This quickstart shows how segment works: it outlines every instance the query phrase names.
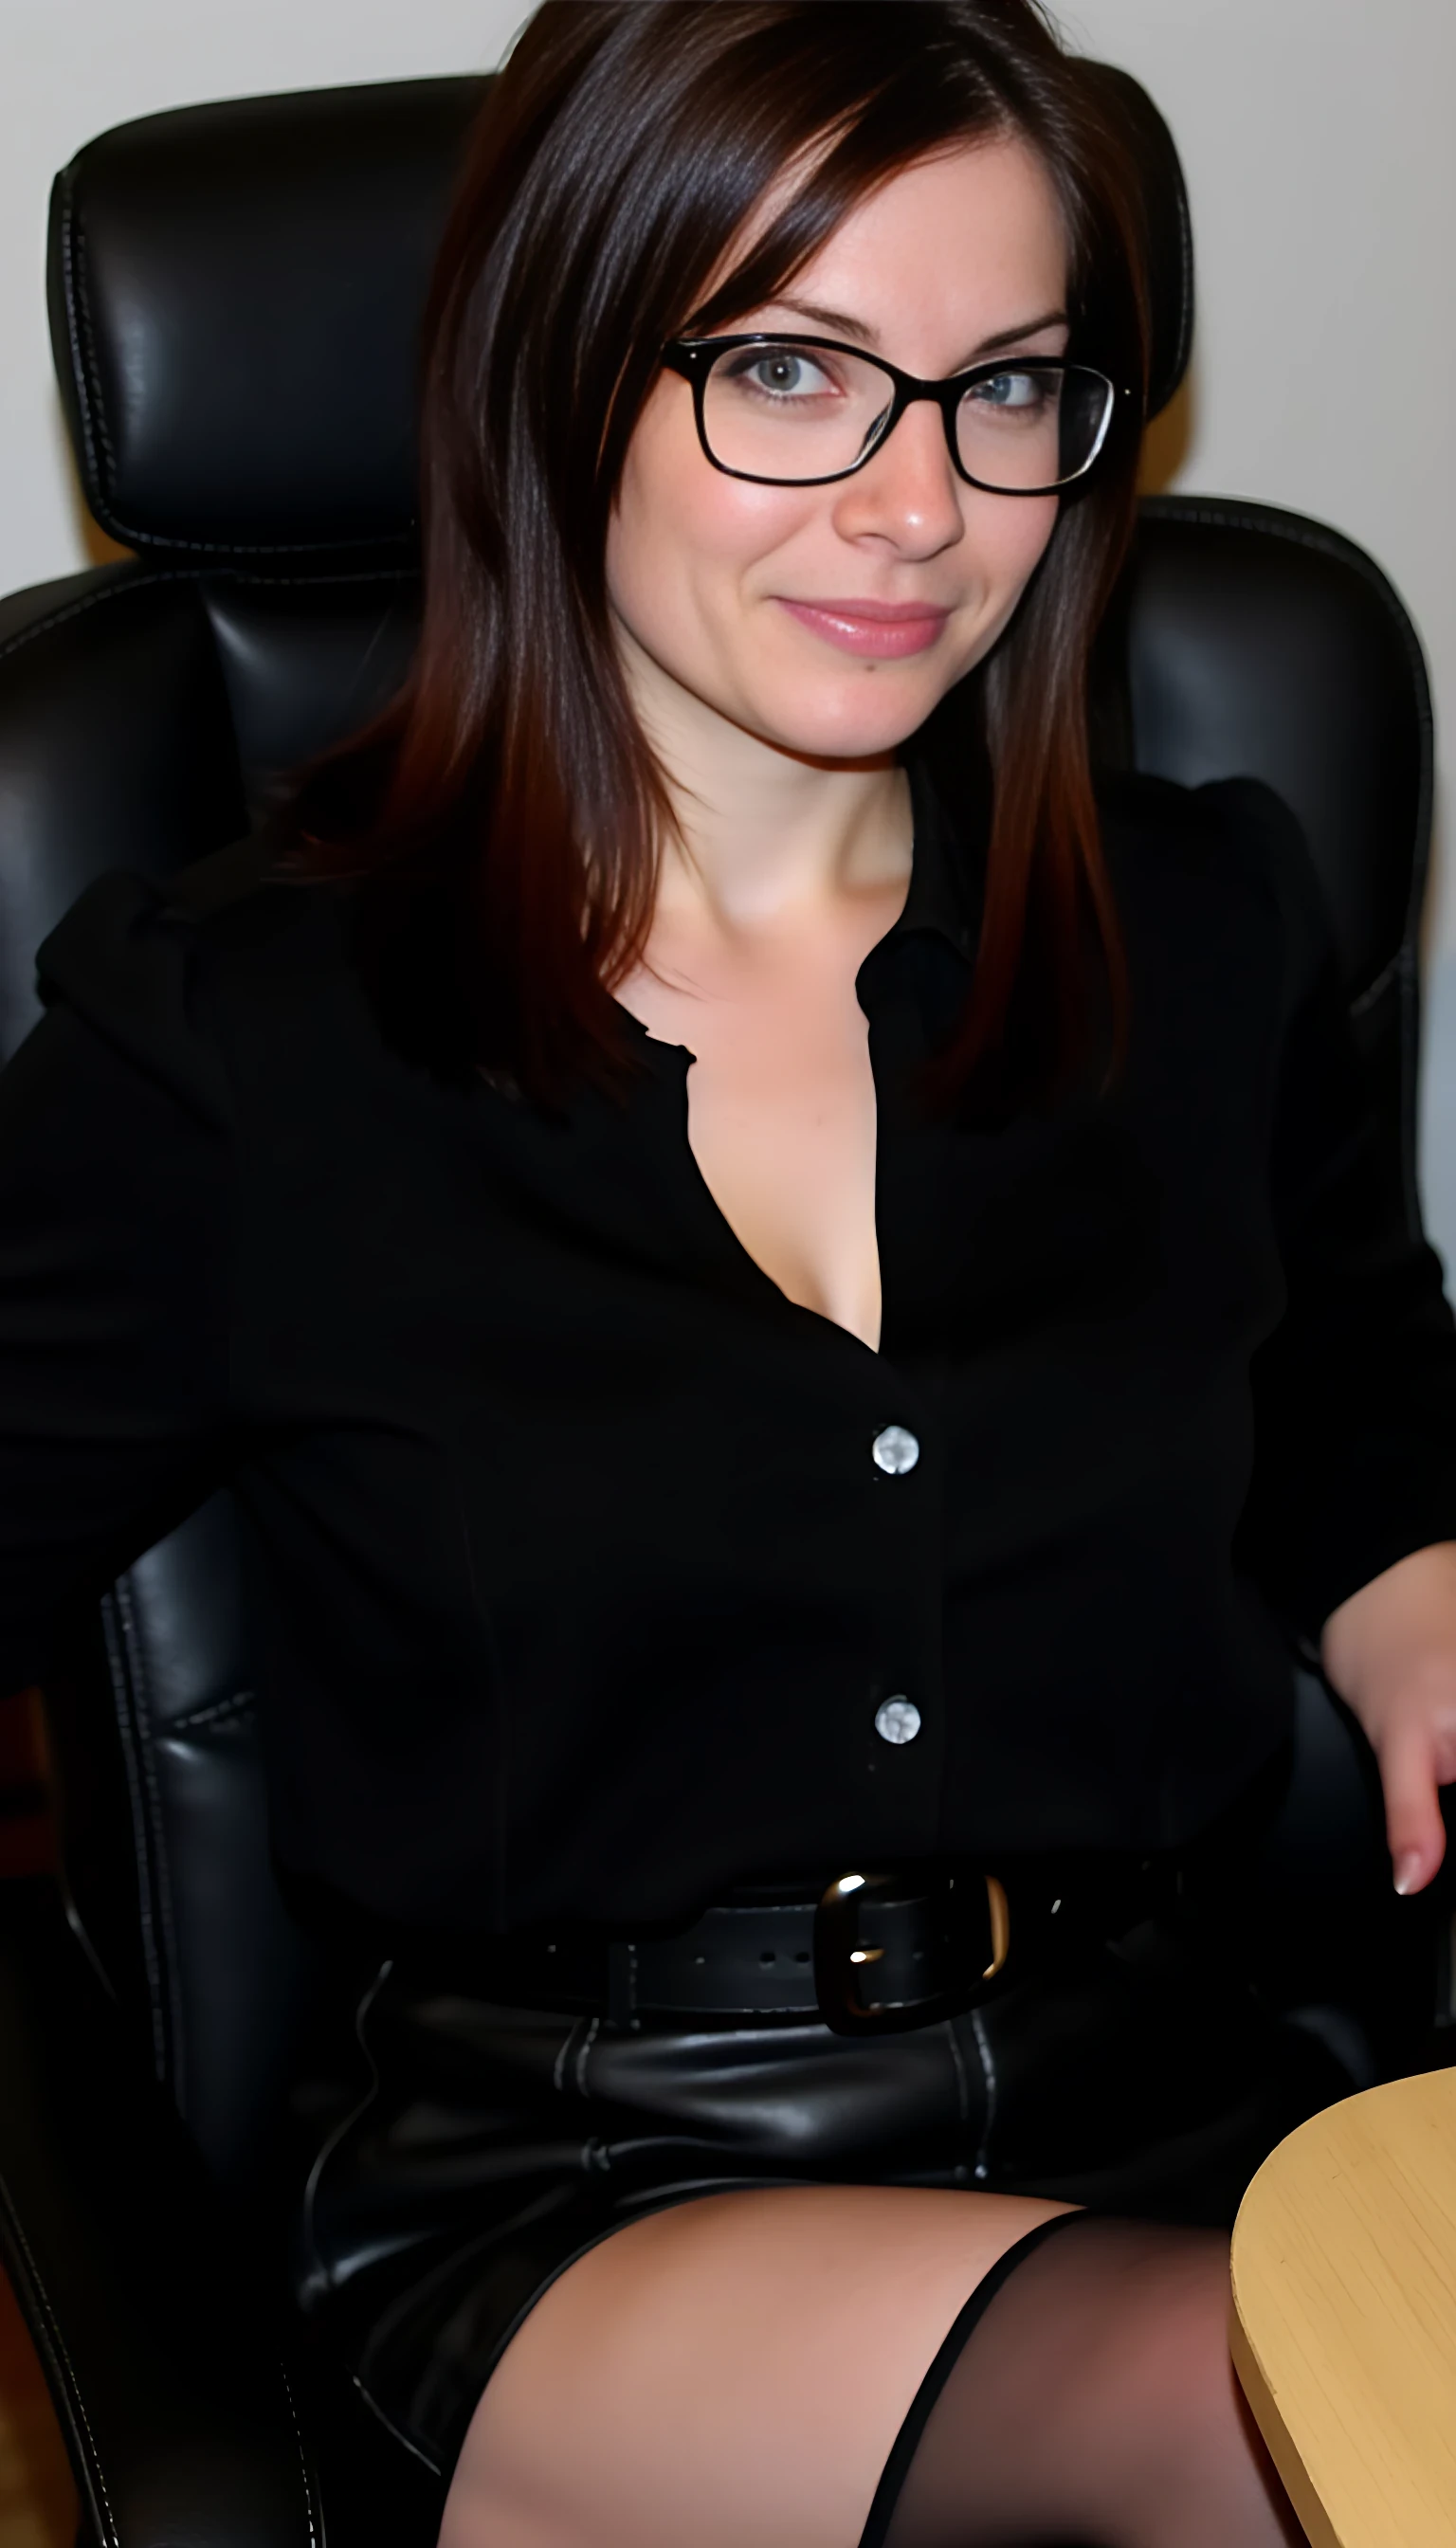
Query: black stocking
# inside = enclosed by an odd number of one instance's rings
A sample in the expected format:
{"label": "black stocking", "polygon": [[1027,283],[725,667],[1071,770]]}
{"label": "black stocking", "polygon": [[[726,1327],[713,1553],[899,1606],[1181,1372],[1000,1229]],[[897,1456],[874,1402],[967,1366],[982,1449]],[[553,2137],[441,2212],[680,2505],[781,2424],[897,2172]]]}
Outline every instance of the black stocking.
{"label": "black stocking", "polygon": [[1236,2385],[1227,2352],[1228,2238],[1221,2233],[1081,2213],[1060,2216],[1010,2250],[970,2299],[926,2377],[881,2482],[860,2548],[1282,2548],[1305,2539]]}

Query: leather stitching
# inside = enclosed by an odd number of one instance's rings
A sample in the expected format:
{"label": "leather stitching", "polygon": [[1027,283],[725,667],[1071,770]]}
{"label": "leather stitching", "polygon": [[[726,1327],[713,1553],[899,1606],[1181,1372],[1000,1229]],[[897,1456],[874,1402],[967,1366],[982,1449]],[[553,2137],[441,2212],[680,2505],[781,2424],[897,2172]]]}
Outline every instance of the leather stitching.
{"label": "leather stitching", "polygon": [[304,2444],[303,2434],[286,2367],[280,2362],[280,2368],[298,2452],[304,2489],[306,2515],[311,2548],[322,2548],[315,2518],[314,2491]]}
{"label": "leather stitching", "polygon": [[91,395],[77,323],[77,306],[74,270],[74,228],[71,207],[71,182],[69,176],[64,179],[65,207],[61,228],[61,256],[64,304],[72,372],[77,391],[77,404],[87,470],[92,479],[99,480],[100,470],[95,446]]}
{"label": "leather stitching", "polygon": [[94,327],[86,284],[84,243],[80,226],[75,220],[72,207],[68,204],[65,229],[68,299],[73,288],[85,362],[80,376],[89,391],[94,411],[94,428],[113,484],[117,474],[116,456],[107,427]]}
{"label": "leather stitching", "polygon": [[151,1837],[142,1796],[135,1727],[129,1703],[126,1646],[116,1586],[100,1603],[110,1682],[131,1809],[134,1856],[136,1869],[138,1921],[151,2023],[154,2073],[160,2081],[167,2078],[168,2053],[165,2036],[163,1991],[153,1902]]}
{"label": "leather stitching", "polygon": [[71,215],[71,177],[68,170],[61,180],[66,203],[61,220],[61,285],[66,312],[66,342],[71,350],[71,378],[76,384],[76,408],[81,423],[81,442],[87,450],[87,474],[94,479],[101,479],[92,419],[92,387],[87,379],[87,367],[76,322],[76,261],[74,257],[74,219]]}
{"label": "leather stitching", "polygon": [[1180,283],[1179,327],[1174,357],[1172,399],[1183,384],[1191,358],[1195,300],[1195,269],[1190,207],[1180,168],[1180,182],[1176,190],[1180,240]]}
{"label": "leather stitching", "polygon": [[235,1692],[228,1698],[199,1707],[166,1721],[160,1730],[160,1739],[165,1740],[175,1735],[203,1730],[212,1726],[250,1716],[255,1713],[255,1693],[250,1689]]}
{"label": "leather stitching", "polygon": [[161,1937],[158,1977],[165,2000],[170,2056],[163,2074],[180,2112],[186,2112],[186,2049],[180,1998],[180,1961],[177,1950],[165,1809],[156,1771],[155,1742],[149,1709],[147,1660],[129,1576],[122,1577],[114,1588],[129,1666],[128,1681],[136,1726],[138,1758],[152,1826],[155,1898]]}
{"label": "leather stitching", "polygon": [[411,545],[409,531],[356,536],[350,539],[287,542],[211,541],[161,536],[127,524],[124,517],[112,513],[104,526],[127,544],[138,549],[155,548],[171,553],[224,557],[240,556],[301,557],[361,552],[374,549],[403,551]]}
{"label": "leather stitching", "polygon": [[46,2342],[53,2351],[65,2397],[80,2422],[99,2497],[109,2548],[121,2548],[120,2535],[110,2501],[96,2440],[86,2410],[85,2403],[63,2335],[8,2186],[0,2185],[10,2231],[23,2257],[36,2306],[44,2318]]}
{"label": "leather stitching", "polygon": [[[151,569],[136,575],[118,576],[115,581],[70,602],[20,629],[0,644],[0,662],[72,619],[109,602],[113,597],[178,582],[194,589],[200,584],[198,574],[189,568]],[[228,582],[249,589],[317,590],[354,584],[376,584],[384,580],[414,586],[418,583],[417,573],[410,568],[389,569],[384,567],[303,577],[240,572]]]}
{"label": "leather stitching", "polygon": [[128,592],[171,582],[195,583],[195,577],[179,569],[174,574],[158,573],[133,578],[118,579],[116,583],[83,595],[40,619],[30,623],[0,644],[0,661],[71,620],[104,603],[118,591]]}

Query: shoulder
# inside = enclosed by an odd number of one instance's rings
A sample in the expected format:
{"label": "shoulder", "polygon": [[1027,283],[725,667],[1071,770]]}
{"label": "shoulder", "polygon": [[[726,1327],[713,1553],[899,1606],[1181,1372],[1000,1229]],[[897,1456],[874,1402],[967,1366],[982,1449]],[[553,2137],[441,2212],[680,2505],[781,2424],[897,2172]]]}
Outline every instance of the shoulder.
{"label": "shoulder", "polygon": [[245,1064],[249,1046],[310,1034],[319,1042],[349,983],[337,887],[288,878],[279,872],[280,843],[271,825],[161,878],[124,870],[102,875],[83,891],[36,951],[37,989],[46,1010],[67,1010],[133,1065],[169,1087],[191,1111],[222,1124],[232,1116],[237,1062]]}

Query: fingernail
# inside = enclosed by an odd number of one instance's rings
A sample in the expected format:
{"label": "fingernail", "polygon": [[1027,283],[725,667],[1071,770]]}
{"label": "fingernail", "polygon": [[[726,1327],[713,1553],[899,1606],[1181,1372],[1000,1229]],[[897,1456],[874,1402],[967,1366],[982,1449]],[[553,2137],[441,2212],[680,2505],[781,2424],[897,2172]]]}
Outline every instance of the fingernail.
{"label": "fingernail", "polygon": [[1394,1880],[1395,1889],[1399,1896],[1409,1895],[1414,1888],[1420,1866],[1419,1854],[1412,1851],[1405,1853],[1397,1863]]}

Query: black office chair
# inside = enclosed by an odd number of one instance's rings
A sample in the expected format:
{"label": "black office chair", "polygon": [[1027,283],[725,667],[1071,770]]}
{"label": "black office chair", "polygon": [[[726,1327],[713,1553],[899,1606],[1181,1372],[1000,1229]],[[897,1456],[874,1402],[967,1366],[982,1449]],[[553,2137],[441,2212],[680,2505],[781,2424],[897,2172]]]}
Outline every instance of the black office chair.
{"label": "black office chair", "polygon": [[[465,78],[230,103],[146,118],[91,142],[55,183],[48,252],[52,342],[78,467],[93,515],[137,555],[0,602],[0,1052],[13,1048],[36,1017],[32,952],[71,899],[106,868],[167,872],[235,838],[259,819],[278,774],[368,714],[403,674],[415,628],[412,413],[415,319],[462,138],[486,83]],[[293,1923],[272,1869],[229,1504],[221,1494],[129,1569],[95,1613],[75,1617],[45,1693],[61,1819],[64,1884],[11,1887],[0,1921],[0,2243],[51,2385],[94,2548],[318,2548],[325,2505],[333,2548],[432,2539],[439,2492],[295,2338],[268,2205],[294,2078],[331,2076],[319,1949]],[[1414,630],[1378,568],[1333,531],[1251,503],[1181,499],[1151,500],[1102,653],[1098,720],[1104,754],[1183,781],[1250,772],[1274,782],[1302,816],[1320,864],[1398,1179],[1414,1216],[1415,938],[1429,834],[1431,740],[1426,682]],[[1430,2057],[1437,1906],[1393,1898],[1368,1757],[1310,1671],[1301,1675],[1299,1774],[1261,1873],[1265,1989],[1358,2086]],[[1157,406],[1173,396],[1188,358],[1193,274],[1181,175],[1166,130],[1134,82],[1099,70],[1130,120],[1144,168],[1157,328]],[[937,716],[940,753],[956,762],[956,698]]]}

